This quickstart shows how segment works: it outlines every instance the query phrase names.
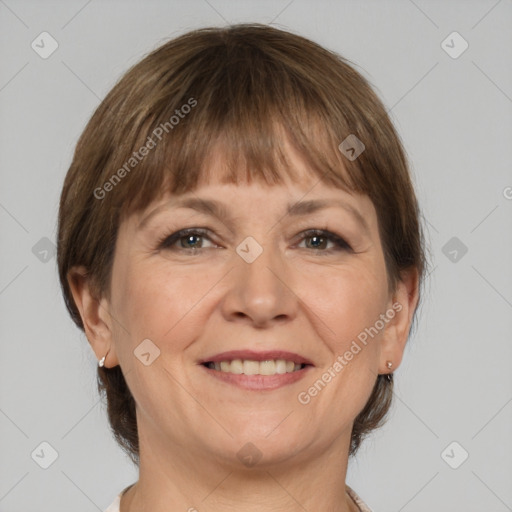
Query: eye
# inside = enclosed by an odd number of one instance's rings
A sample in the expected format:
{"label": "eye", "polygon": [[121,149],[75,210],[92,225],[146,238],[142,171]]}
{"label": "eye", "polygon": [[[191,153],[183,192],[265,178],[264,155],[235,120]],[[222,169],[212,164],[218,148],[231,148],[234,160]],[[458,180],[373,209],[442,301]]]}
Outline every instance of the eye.
{"label": "eye", "polygon": [[[208,235],[209,230],[202,228],[186,228],[178,231],[170,235],[166,235],[160,239],[157,245],[159,250],[171,250],[193,252],[197,249],[204,249],[216,246]],[[306,249],[311,249],[317,252],[329,253],[333,251],[337,251],[344,250],[352,252],[352,248],[344,239],[337,235],[326,230],[311,229],[302,233],[301,243],[306,241]],[[211,246],[204,247],[204,240],[211,242]],[[327,247],[330,242],[331,247]]]}
{"label": "eye", "polygon": [[176,232],[170,235],[166,235],[160,239],[157,246],[159,249],[191,250],[205,248],[203,244],[203,240],[212,240],[207,236],[208,230],[200,228],[188,228]]}
{"label": "eye", "polygon": [[[327,252],[343,250],[352,251],[351,247],[344,239],[337,235],[326,230],[311,229],[304,232],[301,241],[306,241],[306,248],[315,250],[318,252]],[[334,245],[334,247],[326,248],[329,242]],[[308,245],[308,240],[312,241]]]}

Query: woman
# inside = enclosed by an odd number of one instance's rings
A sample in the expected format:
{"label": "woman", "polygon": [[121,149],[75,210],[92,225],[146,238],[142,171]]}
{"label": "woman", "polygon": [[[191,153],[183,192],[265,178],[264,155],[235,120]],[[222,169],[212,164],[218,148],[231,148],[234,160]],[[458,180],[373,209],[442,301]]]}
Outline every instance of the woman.
{"label": "woman", "polygon": [[109,420],[117,440],[139,467],[139,480],[119,494],[107,511],[288,511],[308,510],[345,512],[370,510],[345,482],[348,460],[369,432],[381,425],[392,400],[392,372],[399,366],[418,303],[425,262],[418,208],[403,148],[383,106],[365,79],[343,58],[302,37],[265,25],[243,25],[195,30],[166,43],[129,70],[99,106],[80,139],[62,191],[59,215],[58,265],[64,297],[73,320],[85,333],[99,361],[98,386],[107,396]]}

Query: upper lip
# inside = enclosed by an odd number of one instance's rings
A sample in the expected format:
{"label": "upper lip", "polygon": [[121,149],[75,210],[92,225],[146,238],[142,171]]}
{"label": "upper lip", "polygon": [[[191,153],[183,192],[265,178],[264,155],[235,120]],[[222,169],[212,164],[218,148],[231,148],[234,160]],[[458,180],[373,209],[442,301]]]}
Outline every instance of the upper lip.
{"label": "upper lip", "polygon": [[291,352],[278,350],[266,351],[240,350],[234,350],[220,353],[203,359],[198,362],[201,364],[212,362],[232,361],[236,359],[261,361],[282,359],[288,361],[292,361],[297,364],[307,364],[312,365],[313,363],[306,358],[298,354]]}

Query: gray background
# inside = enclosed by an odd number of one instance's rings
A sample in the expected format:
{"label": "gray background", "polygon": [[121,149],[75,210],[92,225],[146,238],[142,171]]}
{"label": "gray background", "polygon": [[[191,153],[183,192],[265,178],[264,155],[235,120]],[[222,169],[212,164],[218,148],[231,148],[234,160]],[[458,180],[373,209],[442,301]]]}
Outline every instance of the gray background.
{"label": "gray background", "polygon": [[[512,156],[512,1],[331,1],[277,0],[256,2],[219,0],[127,2],[101,1],[39,2],[0,0],[0,169],[1,173],[0,210],[2,245],[0,270],[1,346],[0,391],[0,512],[55,511],[92,512],[105,509],[122,488],[137,479],[136,471],[115,443],[95,387],[96,359],[85,338],[67,316],[57,279],[54,249],[59,193],[75,144],[91,113],[121,74],[145,54],[168,39],[194,27],[249,21],[268,23],[295,31],[341,53],[357,64],[386,104],[408,151],[431,248],[431,269],[416,331],[410,341],[405,360],[396,374],[396,397],[389,423],[365,442],[356,460],[350,462],[347,482],[378,512],[417,512],[430,511],[500,512],[512,509],[512,344],[509,339],[512,325]],[[45,60],[30,46],[43,30],[49,32],[60,46]],[[452,59],[441,43],[455,30],[469,43],[467,51]],[[39,445],[46,440],[59,456],[46,470],[39,465],[51,462],[51,450]],[[460,40],[448,41],[454,52],[462,48]],[[461,460],[465,449],[469,458],[455,470]]]}

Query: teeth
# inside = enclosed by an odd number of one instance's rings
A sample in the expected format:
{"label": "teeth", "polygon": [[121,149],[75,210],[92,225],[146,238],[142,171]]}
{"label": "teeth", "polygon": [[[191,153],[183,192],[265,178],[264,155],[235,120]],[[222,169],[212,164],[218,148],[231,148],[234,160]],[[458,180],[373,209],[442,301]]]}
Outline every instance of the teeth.
{"label": "teeth", "polygon": [[236,374],[240,374],[244,373],[244,366],[242,361],[238,359],[237,360],[233,360],[230,364],[229,362],[225,363],[225,367],[222,371],[230,372]]}
{"label": "teeth", "polygon": [[208,363],[208,368],[227,373],[251,375],[265,375],[269,376],[278,374],[291,373],[302,368],[302,364],[297,364],[292,361],[287,361],[282,359],[262,361],[246,360],[235,359],[231,361],[214,362]]}
{"label": "teeth", "polygon": [[243,373],[246,375],[255,375],[259,373],[260,365],[261,364],[257,361],[245,360],[243,362]]}
{"label": "teeth", "polygon": [[274,375],[277,373],[276,370],[276,363],[273,359],[268,361],[261,361],[259,364],[259,373],[262,375]]}
{"label": "teeth", "polygon": [[286,373],[287,365],[286,361],[284,360],[276,360],[275,365],[276,373],[278,374],[282,374]]}

